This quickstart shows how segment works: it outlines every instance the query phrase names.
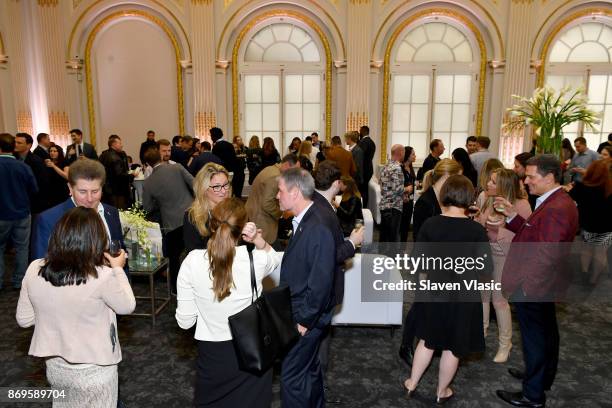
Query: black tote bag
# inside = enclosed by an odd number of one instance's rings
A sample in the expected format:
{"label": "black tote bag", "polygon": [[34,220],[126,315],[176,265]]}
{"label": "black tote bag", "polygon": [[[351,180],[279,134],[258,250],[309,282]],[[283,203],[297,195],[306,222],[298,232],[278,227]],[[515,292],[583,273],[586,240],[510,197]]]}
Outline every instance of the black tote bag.
{"label": "black tote bag", "polygon": [[265,373],[274,363],[275,359],[285,354],[299,337],[296,325],[293,320],[290,291],[288,286],[277,287],[258,296],[252,252],[248,250],[250,262],[252,301],[251,305],[228,318],[229,325],[237,355],[239,367],[244,371],[259,375]]}

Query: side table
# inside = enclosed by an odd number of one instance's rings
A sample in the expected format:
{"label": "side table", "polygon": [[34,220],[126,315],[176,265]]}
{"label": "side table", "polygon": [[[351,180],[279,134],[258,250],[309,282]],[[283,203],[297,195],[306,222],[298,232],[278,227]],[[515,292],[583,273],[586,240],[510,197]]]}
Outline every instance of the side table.
{"label": "side table", "polygon": [[[171,299],[170,288],[170,274],[168,268],[168,258],[161,258],[160,260],[154,259],[147,263],[136,262],[130,259],[129,262],[130,273],[132,277],[136,277],[143,276],[148,277],[150,289],[150,296],[135,296],[136,299],[141,299],[151,301],[151,313],[133,313],[129,316],[138,316],[151,317],[154,326],[156,322],[156,316],[169,304]],[[167,274],[166,282],[167,286],[167,297],[156,297],[155,284],[155,275],[165,270]],[[161,303],[157,305],[160,301]]]}

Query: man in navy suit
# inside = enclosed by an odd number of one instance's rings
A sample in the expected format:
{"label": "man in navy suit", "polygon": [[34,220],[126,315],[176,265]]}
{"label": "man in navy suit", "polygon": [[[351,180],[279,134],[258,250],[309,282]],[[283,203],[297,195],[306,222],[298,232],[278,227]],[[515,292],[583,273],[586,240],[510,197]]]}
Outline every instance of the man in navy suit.
{"label": "man in navy suit", "polygon": [[83,132],[79,129],[70,129],[70,134],[73,144],[69,145],[66,150],[66,163],[71,164],[79,158],[83,157],[95,160],[97,160],[98,156],[94,146],[90,144],[83,141]]}
{"label": "man in navy suit", "polygon": [[[54,227],[64,213],[76,206],[81,206],[97,210],[106,228],[110,240],[117,240],[121,242],[123,248],[125,248],[118,210],[114,207],[100,202],[102,195],[102,189],[105,179],[105,168],[99,161],[84,159],[77,161],[70,166],[69,179],[69,189],[72,197],[64,202],[41,213],[35,219],[33,229],[31,252],[32,259],[44,258],[47,252],[49,238]],[[129,274],[126,267],[126,274]]]}
{"label": "man in navy suit", "polygon": [[322,336],[331,319],[332,311],[335,304],[333,297],[334,274],[336,263],[336,246],[333,235],[312,199],[315,187],[313,178],[306,170],[296,168],[287,170],[280,175],[278,197],[281,211],[290,211],[295,215],[293,219],[293,233],[283,257],[280,276],[280,284],[289,286],[291,294],[293,317],[301,337],[283,360],[281,375],[281,398],[283,407],[300,408],[324,407],[323,390],[323,381],[318,352]]}
{"label": "man in navy suit", "polygon": [[240,166],[240,162],[236,155],[234,145],[223,138],[223,132],[220,128],[214,127],[209,130],[213,145],[212,153],[218,157],[223,163],[223,165],[228,171],[233,173],[232,182],[232,195],[241,198],[244,181],[244,168]]}

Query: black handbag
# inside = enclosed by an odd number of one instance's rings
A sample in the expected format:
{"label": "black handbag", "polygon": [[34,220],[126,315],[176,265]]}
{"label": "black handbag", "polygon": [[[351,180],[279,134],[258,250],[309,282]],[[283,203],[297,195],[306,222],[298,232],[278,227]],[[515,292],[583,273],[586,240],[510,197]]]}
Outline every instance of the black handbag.
{"label": "black handbag", "polygon": [[248,251],[250,264],[252,303],[240,312],[228,317],[229,325],[240,369],[258,375],[265,373],[272,365],[276,359],[284,355],[299,337],[298,331],[292,315],[291,298],[289,287],[279,286],[258,296],[252,252]]}

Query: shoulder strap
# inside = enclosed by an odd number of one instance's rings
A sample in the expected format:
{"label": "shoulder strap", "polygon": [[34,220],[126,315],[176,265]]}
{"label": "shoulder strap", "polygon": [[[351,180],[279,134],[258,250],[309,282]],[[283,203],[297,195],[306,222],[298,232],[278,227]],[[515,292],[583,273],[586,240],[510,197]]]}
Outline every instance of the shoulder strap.
{"label": "shoulder strap", "polygon": [[252,304],[259,296],[257,290],[257,286],[255,276],[255,272],[253,256],[252,249],[250,250],[247,248],[250,264],[251,289],[252,293],[252,300],[251,298]]}

